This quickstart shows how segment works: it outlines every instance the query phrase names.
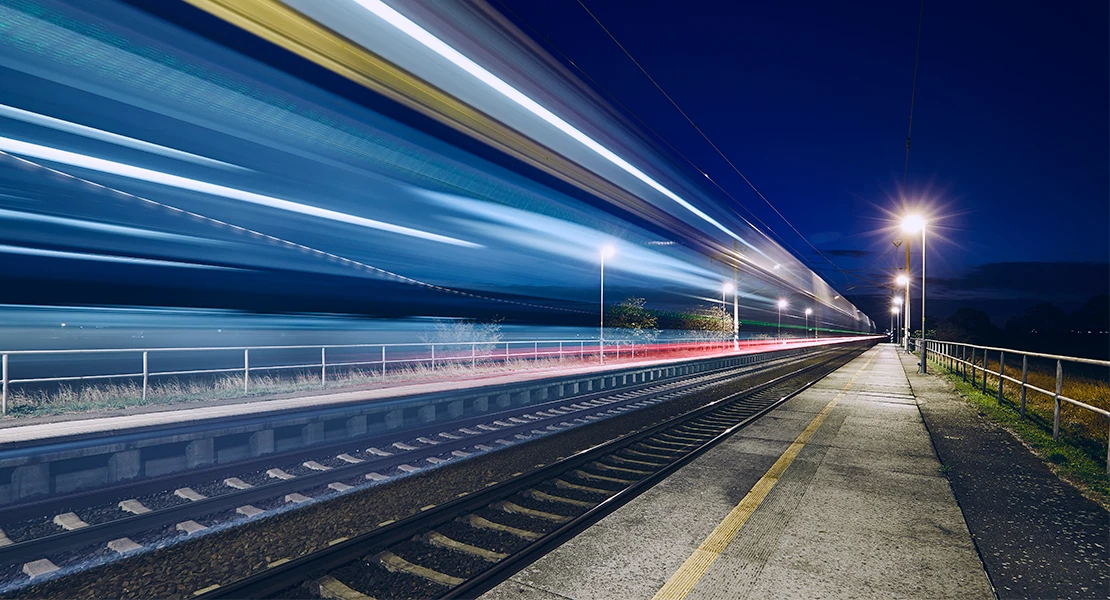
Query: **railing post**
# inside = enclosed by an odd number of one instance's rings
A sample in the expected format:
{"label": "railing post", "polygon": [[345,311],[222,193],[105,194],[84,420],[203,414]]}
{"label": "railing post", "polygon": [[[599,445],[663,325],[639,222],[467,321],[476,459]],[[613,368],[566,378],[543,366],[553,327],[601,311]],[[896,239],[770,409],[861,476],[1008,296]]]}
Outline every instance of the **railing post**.
{"label": "railing post", "polygon": [[476,344],[472,344],[472,369],[476,369]]}
{"label": "railing post", "polygon": [[[142,381],[142,401],[145,403],[147,399],[148,389],[148,378],[149,374],[148,363],[148,352],[144,350],[142,354],[142,364],[143,368]],[[6,382],[6,376],[5,378],[5,384]]]}
{"label": "railing post", "polygon": [[563,360],[563,343],[561,340],[559,343],[559,350],[558,348],[559,356],[559,362],[561,363]]}
{"label": "railing post", "polygon": [[509,363],[510,352],[509,349],[509,342],[506,342],[505,361],[506,367]]}
{"label": "railing post", "polygon": [[386,347],[383,343],[382,347],[381,360],[382,377],[384,378],[386,374]]}
{"label": "railing post", "polygon": [[534,344],[534,362],[538,361],[538,342],[537,340]]}
{"label": "railing post", "polygon": [[580,360],[584,360],[584,341],[583,341],[581,342],[580,343]]}
{"label": "railing post", "polygon": [[4,353],[0,359],[0,364],[1,362],[0,371],[2,371],[2,392],[0,392],[0,414],[7,415],[7,402],[9,382],[9,355]]}
{"label": "railing post", "polygon": [[961,362],[960,367],[963,382],[967,382],[967,366],[966,362],[967,356],[966,347],[961,344],[960,347],[960,358]]}
{"label": "railing post", "polygon": [[321,384],[324,388],[326,384],[326,347],[321,347]]}
{"label": "railing post", "polygon": [[1054,400],[1054,412],[1053,435],[1053,440],[1058,440],[1060,425],[1060,416],[1061,404],[1060,397],[1062,393],[1062,385],[1063,373],[1061,360],[1057,360],[1057,367],[1056,384]]}
{"label": "railing post", "polygon": [[635,346],[634,341],[630,343],[631,354],[631,358],[634,359],[635,357]]}
{"label": "railing post", "polygon": [[249,393],[249,349],[244,349],[244,393]]}
{"label": "railing post", "polygon": [[434,372],[436,363],[435,358],[435,348],[434,344],[431,344],[431,368]]}
{"label": "railing post", "polygon": [[988,360],[988,352],[985,348],[983,351],[983,374],[981,384],[981,392],[985,395],[987,387],[987,382]]}
{"label": "railing post", "polygon": [[1028,356],[1023,354],[1022,369],[1022,374],[1020,398],[1020,415],[1023,420],[1025,418],[1026,404],[1026,397],[1027,391],[1026,387],[1027,383],[1028,361]]}
{"label": "railing post", "polygon": [[997,399],[998,404],[1002,404],[1003,398],[1004,369],[1005,359],[1005,355],[1004,351],[1000,351],[999,380],[998,382]]}
{"label": "railing post", "polygon": [[[971,368],[971,383],[973,389],[976,384],[976,368],[974,364],[975,358],[976,350],[973,346],[971,349],[971,356],[968,364]],[[965,365],[965,369],[968,367]],[[965,379],[966,382],[966,376]]]}

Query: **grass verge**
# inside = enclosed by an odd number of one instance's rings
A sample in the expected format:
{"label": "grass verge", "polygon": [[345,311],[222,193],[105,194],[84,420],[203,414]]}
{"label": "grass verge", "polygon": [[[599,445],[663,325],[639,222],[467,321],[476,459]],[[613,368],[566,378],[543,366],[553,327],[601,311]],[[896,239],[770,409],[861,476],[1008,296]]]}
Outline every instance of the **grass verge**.
{"label": "grass verge", "polygon": [[1035,419],[1022,419],[1017,407],[1006,397],[1001,405],[997,400],[996,391],[988,387],[988,393],[984,394],[979,386],[963,381],[959,375],[951,373],[933,361],[929,361],[934,374],[941,374],[953,382],[960,396],[977,408],[979,412],[1010,431],[1048,465],[1059,476],[1074,484],[1090,498],[1110,510],[1110,479],[1107,475],[1105,457],[1106,445],[1101,446],[1102,458],[1091,455],[1091,445],[1087,439],[1077,439],[1065,430],[1061,432],[1059,440],[1052,440],[1050,421],[1047,429]]}

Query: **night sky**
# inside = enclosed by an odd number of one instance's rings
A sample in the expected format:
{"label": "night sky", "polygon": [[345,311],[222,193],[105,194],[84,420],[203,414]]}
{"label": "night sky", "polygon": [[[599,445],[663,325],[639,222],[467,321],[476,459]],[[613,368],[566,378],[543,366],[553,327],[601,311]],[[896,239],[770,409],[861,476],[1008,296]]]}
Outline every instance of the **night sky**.
{"label": "night sky", "polygon": [[[857,304],[878,319],[885,313],[886,295],[872,282],[888,280],[897,263],[890,240],[901,235],[891,229],[899,209],[919,8],[918,2],[809,2],[751,3],[705,0],[681,3],[622,0],[586,1],[586,5],[800,232],[850,275],[836,270],[796,235],[747,187],[662,97],[575,0],[493,2],[496,7],[508,7],[733,194],[775,230],[833,285],[860,299]],[[998,325],[1033,303],[1051,301],[1070,309],[1109,288],[1108,116],[1107,3],[926,3],[906,199],[932,214],[934,226],[928,242],[929,301],[939,317],[965,305],[987,310]],[[914,242],[914,270],[920,265],[920,240]]]}

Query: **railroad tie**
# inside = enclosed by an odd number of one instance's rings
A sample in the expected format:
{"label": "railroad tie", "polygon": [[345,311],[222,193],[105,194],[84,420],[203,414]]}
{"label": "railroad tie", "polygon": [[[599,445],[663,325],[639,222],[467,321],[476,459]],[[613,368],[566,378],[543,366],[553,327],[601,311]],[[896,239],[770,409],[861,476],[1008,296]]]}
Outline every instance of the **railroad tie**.
{"label": "railroad tie", "polygon": [[607,497],[616,493],[614,491],[577,484],[568,482],[562,479],[556,479],[554,483],[558,487],[564,489],[568,489],[603,495]]}
{"label": "railroad tie", "polygon": [[476,528],[502,532],[529,540],[535,540],[540,538],[543,534],[494,522],[476,515],[470,514],[462,519],[462,522]]}
{"label": "railroad tie", "polygon": [[593,508],[597,503],[568,498],[546,493],[535,489],[531,489],[526,493],[532,498],[540,501],[558,503],[587,508]]}
{"label": "railroad tie", "polygon": [[533,509],[521,506],[509,501],[502,501],[492,505],[492,508],[498,509],[508,513],[521,515],[533,518],[559,523],[564,523],[572,519],[571,517]]}
{"label": "railroad tie", "polygon": [[418,538],[426,543],[438,547],[456,551],[483,559],[490,562],[497,562],[507,557],[508,555],[457,541],[438,532],[432,531]]}
{"label": "railroad tie", "polygon": [[378,562],[386,569],[392,572],[402,572],[417,576],[441,585],[452,587],[460,585],[464,580],[432,569],[411,563],[399,556],[389,551],[384,551],[377,556]]}
{"label": "railroad tie", "polygon": [[601,470],[614,471],[622,473],[627,473],[636,476],[644,476],[649,475],[653,472],[610,465],[609,465],[599,461],[595,461],[590,465]]}
{"label": "railroad tie", "polygon": [[347,586],[331,576],[327,576],[314,581],[310,585],[310,590],[321,598],[328,600],[376,600],[372,597],[361,593]]}
{"label": "railroad tie", "polygon": [[664,466],[667,462],[653,462],[634,459],[622,457],[614,454],[607,457],[612,461],[625,464],[640,465],[656,469]]}
{"label": "railroad tie", "polygon": [[622,485],[629,485],[636,482],[633,480],[629,480],[590,473],[580,469],[575,469],[573,474],[584,479],[614,483]]}

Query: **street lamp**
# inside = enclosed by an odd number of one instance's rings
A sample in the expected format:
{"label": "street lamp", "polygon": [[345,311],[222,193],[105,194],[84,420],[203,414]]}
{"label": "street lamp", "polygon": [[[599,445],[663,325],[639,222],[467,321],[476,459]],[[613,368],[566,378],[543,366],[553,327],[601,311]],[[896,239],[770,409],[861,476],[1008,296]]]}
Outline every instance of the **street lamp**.
{"label": "street lamp", "polygon": [[601,248],[600,253],[600,315],[599,338],[599,359],[600,363],[604,364],[604,285],[605,259],[612,257],[615,253],[615,248],[611,245],[606,245]]}
{"label": "street lamp", "polygon": [[[909,318],[909,299],[910,287],[909,289],[910,279],[906,274],[899,274],[896,279],[896,285],[904,288],[906,312],[903,317],[903,331],[902,342],[904,350],[908,352]],[[901,300],[898,300],[897,304],[902,305]]]}
{"label": "street lamp", "polygon": [[813,312],[811,308],[807,308],[805,309],[806,321],[806,327],[805,331],[806,333],[806,337],[808,340],[808,325],[809,317],[812,313]]}
{"label": "street lamp", "polygon": [[892,336],[896,336],[897,332],[895,327],[900,323],[898,322],[900,310],[898,306],[891,306],[891,332]]}
{"label": "street lamp", "polygon": [[780,299],[777,304],[778,310],[778,331],[777,335],[781,340],[781,314],[783,309],[787,307],[788,304],[786,299]]}
{"label": "street lamp", "polygon": [[[925,277],[926,255],[926,228],[927,222],[921,215],[908,215],[903,219],[902,226],[903,231],[909,234],[913,234],[920,230],[922,243],[922,272],[921,276],[922,300],[921,316],[922,328],[922,347],[919,364],[921,373],[927,373],[927,359],[925,347]],[[908,297],[907,295],[907,312],[908,310]]]}
{"label": "street lamp", "polygon": [[730,293],[733,295],[733,318],[732,322],[733,344],[733,349],[738,351],[738,294],[735,285],[727,281],[723,286],[722,297],[722,303],[725,304],[725,296]]}

